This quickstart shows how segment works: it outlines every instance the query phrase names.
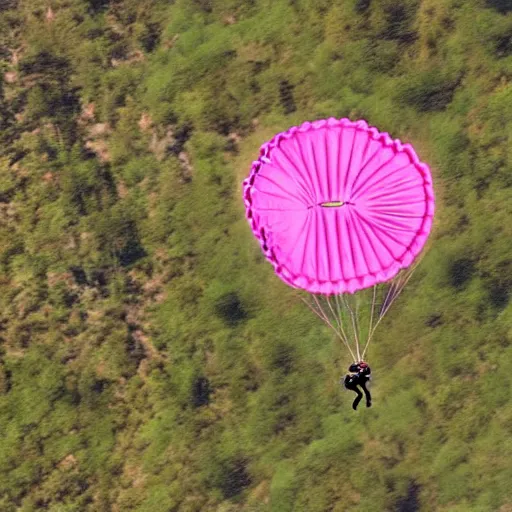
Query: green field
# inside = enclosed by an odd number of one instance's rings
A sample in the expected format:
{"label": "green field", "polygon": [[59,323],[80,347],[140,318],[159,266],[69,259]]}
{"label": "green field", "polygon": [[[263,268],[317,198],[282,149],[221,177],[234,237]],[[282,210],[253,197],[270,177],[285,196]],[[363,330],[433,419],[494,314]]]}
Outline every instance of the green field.
{"label": "green field", "polygon": [[[0,0],[0,512],[233,512],[416,511],[469,512],[512,512],[512,2],[503,0]],[[434,227],[423,262],[373,338],[368,361],[372,364],[374,407],[351,411],[352,393],[343,391],[338,382],[351,360],[333,335],[272,272],[245,220],[240,186],[262,144],[275,133],[302,122],[328,116],[363,119],[413,146],[432,169],[437,203]]]}

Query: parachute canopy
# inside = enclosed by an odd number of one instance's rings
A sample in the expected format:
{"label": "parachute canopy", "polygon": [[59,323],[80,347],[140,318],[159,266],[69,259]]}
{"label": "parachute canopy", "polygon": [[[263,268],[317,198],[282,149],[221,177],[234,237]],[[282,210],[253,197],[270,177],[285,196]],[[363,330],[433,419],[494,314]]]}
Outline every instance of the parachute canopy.
{"label": "parachute canopy", "polygon": [[277,135],[261,147],[259,159],[254,162],[249,176],[244,182],[244,196],[246,215],[267,259],[272,263],[278,276],[289,285],[315,294],[330,295],[356,291],[388,281],[413,262],[424,246],[431,228],[434,211],[434,196],[430,171],[425,163],[420,162],[412,146],[393,139],[386,133],[382,133],[362,120],[355,122],[330,118],[294,127]]}

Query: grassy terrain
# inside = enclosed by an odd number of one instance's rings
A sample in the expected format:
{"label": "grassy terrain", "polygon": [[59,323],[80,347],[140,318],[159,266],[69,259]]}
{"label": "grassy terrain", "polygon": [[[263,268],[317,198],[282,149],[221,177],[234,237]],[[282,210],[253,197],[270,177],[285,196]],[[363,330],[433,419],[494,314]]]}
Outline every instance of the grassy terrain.
{"label": "grassy terrain", "polygon": [[[512,7],[508,0],[188,0],[145,2],[141,0],[2,0],[0,10],[0,510],[5,511],[289,511],[365,510],[466,512],[512,511],[512,300]],[[362,118],[412,145],[433,168],[438,207],[430,248],[414,277],[381,326],[371,348],[374,408],[352,413],[352,395],[340,390],[338,380],[348,361],[334,337],[278,278],[261,254],[244,217],[240,185],[262,143],[278,131],[306,120],[327,116]]]}

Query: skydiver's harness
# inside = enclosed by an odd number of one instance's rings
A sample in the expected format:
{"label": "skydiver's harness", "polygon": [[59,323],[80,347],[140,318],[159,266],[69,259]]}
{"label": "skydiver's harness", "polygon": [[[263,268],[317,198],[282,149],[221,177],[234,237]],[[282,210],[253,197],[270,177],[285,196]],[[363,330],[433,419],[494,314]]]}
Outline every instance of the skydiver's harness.
{"label": "skydiver's harness", "polygon": [[348,376],[351,381],[353,378],[357,378],[359,376],[360,372],[356,372],[350,371],[347,374],[347,378]]}
{"label": "skydiver's harness", "polygon": [[[365,370],[369,369],[369,367],[367,363],[363,362],[361,363],[355,363],[349,367],[347,374],[348,377],[352,378],[362,376],[360,377],[364,377],[368,380],[372,379],[371,378],[371,371],[370,369],[370,373],[365,373]],[[357,370],[351,370],[355,365],[357,368]]]}

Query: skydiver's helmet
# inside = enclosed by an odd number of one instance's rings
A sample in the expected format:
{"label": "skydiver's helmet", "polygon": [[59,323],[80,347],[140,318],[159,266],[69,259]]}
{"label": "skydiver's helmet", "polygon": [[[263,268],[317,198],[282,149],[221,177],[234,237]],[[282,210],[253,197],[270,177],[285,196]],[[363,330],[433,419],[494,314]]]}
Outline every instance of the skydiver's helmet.
{"label": "skydiver's helmet", "polygon": [[348,369],[348,371],[351,373],[358,373],[360,370],[359,363],[352,363]]}

